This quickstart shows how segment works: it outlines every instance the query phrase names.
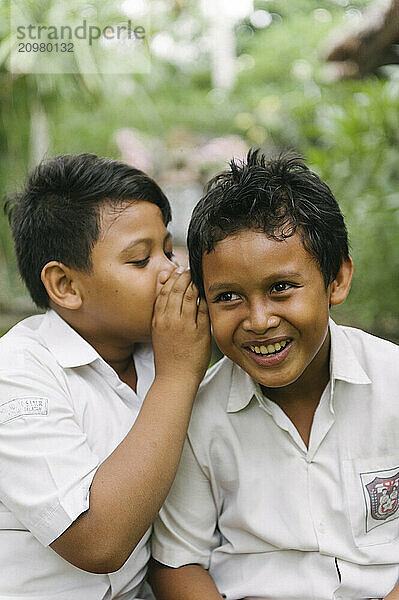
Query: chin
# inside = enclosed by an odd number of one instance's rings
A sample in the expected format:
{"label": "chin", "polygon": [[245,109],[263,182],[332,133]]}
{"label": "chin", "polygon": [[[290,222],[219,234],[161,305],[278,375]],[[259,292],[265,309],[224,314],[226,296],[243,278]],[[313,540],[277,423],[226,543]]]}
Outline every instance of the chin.
{"label": "chin", "polygon": [[270,372],[265,372],[266,368],[263,370],[247,368],[248,365],[241,364],[240,366],[256,381],[263,387],[274,388],[283,388],[295,383],[300,377],[300,374],[278,373],[273,374]]}

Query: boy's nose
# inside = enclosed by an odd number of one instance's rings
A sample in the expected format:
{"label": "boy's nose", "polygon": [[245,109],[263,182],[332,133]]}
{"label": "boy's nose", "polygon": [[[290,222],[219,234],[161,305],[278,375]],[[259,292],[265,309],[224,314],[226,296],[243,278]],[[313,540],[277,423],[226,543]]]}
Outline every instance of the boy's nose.
{"label": "boy's nose", "polygon": [[280,323],[280,318],[276,315],[271,313],[263,303],[255,306],[252,306],[250,311],[243,323],[243,328],[247,331],[251,331],[259,335],[265,333],[269,329],[278,327]]}
{"label": "boy's nose", "polygon": [[176,266],[172,265],[172,268],[168,269],[169,270],[163,269],[158,273],[157,282],[158,280],[158,286],[164,285],[167,281],[169,278],[171,274],[176,268]]}
{"label": "boy's nose", "polygon": [[160,287],[166,283],[170,276],[173,271],[179,266],[177,263],[173,262],[166,257],[165,258],[162,265],[157,277],[157,294],[160,290]]}
{"label": "boy's nose", "polygon": [[165,274],[167,274],[168,278],[172,272],[177,268],[175,267],[179,267],[179,263],[176,261],[175,257],[169,258],[164,254],[161,259],[161,263],[159,265],[160,273]]}

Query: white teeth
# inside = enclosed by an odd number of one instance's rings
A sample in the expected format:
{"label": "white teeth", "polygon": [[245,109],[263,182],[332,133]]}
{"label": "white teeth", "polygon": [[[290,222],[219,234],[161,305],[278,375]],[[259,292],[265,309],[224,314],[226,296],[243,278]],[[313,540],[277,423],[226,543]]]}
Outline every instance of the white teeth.
{"label": "white teeth", "polygon": [[255,353],[261,355],[268,355],[277,351],[278,352],[288,344],[290,340],[287,339],[273,344],[257,346],[249,346],[250,350]]}

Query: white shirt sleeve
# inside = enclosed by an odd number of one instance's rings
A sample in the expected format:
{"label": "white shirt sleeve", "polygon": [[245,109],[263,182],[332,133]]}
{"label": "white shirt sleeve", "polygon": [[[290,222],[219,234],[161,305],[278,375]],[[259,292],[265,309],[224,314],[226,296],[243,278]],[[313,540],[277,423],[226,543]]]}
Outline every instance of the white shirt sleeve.
{"label": "white shirt sleeve", "polygon": [[193,452],[190,442],[186,439],[180,463],[177,474],[168,496],[154,524],[154,529],[152,541],[152,554],[157,561],[171,567],[176,567],[194,563],[199,564],[208,570],[212,550],[220,544],[220,535],[217,529],[217,507],[215,503],[209,480],[199,465]]}
{"label": "white shirt sleeve", "polygon": [[0,500],[5,507],[44,545],[48,545],[63,533],[81,513],[89,509],[89,489],[99,462],[89,447],[85,434],[74,415],[73,402],[61,373],[59,378],[49,368],[32,358],[24,359],[24,369],[17,360],[14,368],[0,371]]}

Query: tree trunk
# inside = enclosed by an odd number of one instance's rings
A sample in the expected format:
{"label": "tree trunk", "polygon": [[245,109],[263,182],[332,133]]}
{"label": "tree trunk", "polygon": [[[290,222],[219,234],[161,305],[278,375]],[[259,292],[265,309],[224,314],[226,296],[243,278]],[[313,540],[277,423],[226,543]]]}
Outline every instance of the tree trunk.
{"label": "tree trunk", "polygon": [[365,12],[359,24],[339,35],[335,34],[325,54],[325,58],[330,64],[329,69],[334,79],[341,79],[351,77],[361,78],[367,74],[376,72],[378,67],[389,64],[399,63],[399,55],[396,51],[394,45],[399,42],[399,0],[380,0],[372,3]]}
{"label": "tree trunk", "polygon": [[30,124],[29,164],[31,168],[35,167],[45,156],[48,152],[50,143],[48,127],[48,119],[41,103],[37,100],[32,103],[30,111],[31,115]]}

